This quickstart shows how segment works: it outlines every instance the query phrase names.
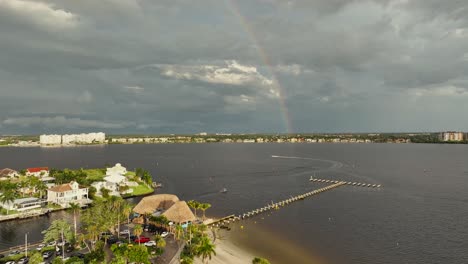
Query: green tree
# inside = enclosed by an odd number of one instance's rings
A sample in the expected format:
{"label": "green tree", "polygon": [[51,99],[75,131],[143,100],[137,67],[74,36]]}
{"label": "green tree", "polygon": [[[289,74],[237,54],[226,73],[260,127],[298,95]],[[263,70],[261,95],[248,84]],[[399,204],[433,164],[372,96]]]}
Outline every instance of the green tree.
{"label": "green tree", "polygon": [[77,212],[78,214],[81,208],[79,204],[75,203],[70,203],[69,206],[69,210],[73,213],[74,221],[74,233],[75,239],[77,236]]}
{"label": "green tree", "polygon": [[[17,197],[17,193],[13,190],[7,189],[8,190],[4,190],[2,194],[0,196],[0,202],[4,204],[6,204],[13,203]],[[7,214],[9,214],[9,208],[7,208]]]}
{"label": "green tree", "polygon": [[54,220],[50,226],[47,230],[44,236],[44,241],[47,242],[62,240],[62,238],[66,240],[67,241],[73,241],[74,239],[74,234],[71,230],[71,226],[70,225],[67,221],[63,220]]}
{"label": "green tree", "polygon": [[252,264],[270,264],[270,263],[267,259],[259,257],[255,257],[252,261]]}
{"label": "green tree", "polygon": [[128,249],[128,254],[127,252],[129,262],[133,262],[146,264],[150,263],[148,259],[149,259],[149,254],[146,246],[138,245],[139,246],[134,246]]}
{"label": "green tree", "polygon": [[41,253],[37,251],[33,253],[32,253],[30,257],[29,262],[31,264],[39,264],[43,262],[43,258]]}
{"label": "green tree", "polygon": [[164,249],[166,246],[166,240],[159,235],[156,235],[155,238],[155,240],[157,248]]}
{"label": "green tree", "polygon": [[215,246],[208,237],[204,236],[201,240],[200,243],[197,248],[197,256],[201,257],[204,263],[208,263],[207,262],[209,258],[211,261],[212,255],[216,255]]}
{"label": "green tree", "polygon": [[203,215],[202,219],[205,220],[206,216],[205,215],[205,211],[211,207],[211,204],[207,203],[201,203],[199,207],[201,207],[199,208],[203,211]]}
{"label": "green tree", "polygon": [[102,187],[100,191],[101,191],[102,197],[107,199],[108,198],[110,197],[110,190],[103,187]]}
{"label": "green tree", "polygon": [[[140,237],[141,233],[142,235],[143,230],[141,225],[137,224],[138,225],[135,225],[133,232],[135,236]],[[139,243],[140,245],[140,242]]]}

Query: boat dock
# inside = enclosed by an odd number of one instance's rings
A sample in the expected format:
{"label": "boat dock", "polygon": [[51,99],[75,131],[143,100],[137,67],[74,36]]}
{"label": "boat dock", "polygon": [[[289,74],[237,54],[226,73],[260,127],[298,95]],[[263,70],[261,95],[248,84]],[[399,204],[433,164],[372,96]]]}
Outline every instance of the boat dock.
{"label": "boat dock", "polygon": [[319,194],[326,191],[345,185],[346,185],[346,182],[341,182],[337,182],[332,184],[328,186],[295,196],[285,200],[276,203],[272,203],[260,208],[249,211],[242,214],[236,215],[232,215],[221,218],[211,223],[207,224],[208,226],[215,227],[221,227],[227,224],[249,218],[259,214],[267,212],[272,210],[279,209],[279,207],[285,206],[297,201],[303,200],[308,197]]}
{"label": "boat dock", "polygon": [[341,182],[345,184],[346,185],[362,187],[376,188],[380,188],[383,186],[380,184],[373,184],[354,182],[350,182],[338,180],[334,180],[324,179],[314,178],[312,177],[308,180],[313,182],[328,183],[337,183]]}

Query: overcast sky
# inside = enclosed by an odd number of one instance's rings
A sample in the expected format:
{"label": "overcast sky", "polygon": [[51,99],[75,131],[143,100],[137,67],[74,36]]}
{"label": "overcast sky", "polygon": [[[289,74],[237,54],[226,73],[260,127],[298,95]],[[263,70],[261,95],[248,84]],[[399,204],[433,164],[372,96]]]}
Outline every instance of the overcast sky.
{"label": "overcast sky", "polygon": [[112,0],[0,0],[0,134],[17,133],[35,134],[98,131],[110,133],[285,132],[373,132],[468,130],[468,2],[464,0],[386,0],[376,1],[326,0]]}

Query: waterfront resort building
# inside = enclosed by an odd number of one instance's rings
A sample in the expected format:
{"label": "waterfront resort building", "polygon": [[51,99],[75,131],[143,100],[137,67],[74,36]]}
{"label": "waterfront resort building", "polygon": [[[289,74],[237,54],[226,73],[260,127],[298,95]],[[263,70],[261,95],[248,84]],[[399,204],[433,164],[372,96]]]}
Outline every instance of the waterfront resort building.
{"label": "waterfront resort building", "polygon": [[8,168],[5,168],[0,170],[0,180],[5,180],[10,179],[14,177],[18,177],[19,175],[20,174],[16,171],[12,169]]}
{"label": "waterfront resort building", "polygon": [[464,139],[464,134],[461,132],[456,132],[451,131],[447,132],[443,132],[439,135],[439,139],[442,141],[447,142],[456,142],[463,141]]}
{"label": "waterfront resort building", "polygon": [[28,198],[24,198],[16,199],[12,202],[0,203],[1,207],[7,210],[24,211],[37,208],[41,208],[43,204],[44,204],[48,201],[34,197],[30,197]]}
{"label": "waterfront resort building", "polygon": [[44,177],[48,177],[49,175],[49,168],[47,167],[37,167],[35,168],[28,168],[26,171],[26,176],[35,176],[40,178]]}
{"label": "waterfront resort building", "polygon": [[180,224],[196,221],[196,218],[190,209],[185,201],[180,201],[176,195],[168,194],[158,194],[156,195],[148,196],[142,199],[135,207],[133,211],[139,215],[136,221],[139,222],[144,222],[143,216],[148,215],[157,216],[164,215],[169,221]]}
{"label": "waterfront resort building", "polygon": [[76,203],[82,205],[91,203],[91,201],[88,197],[88,188],[81,188],[77,182],[72,181],[72,182],[65,184],[55,186],[47,190],[47,200],[48,202],[57,204],[63,207],[69,207],[69,203]]}

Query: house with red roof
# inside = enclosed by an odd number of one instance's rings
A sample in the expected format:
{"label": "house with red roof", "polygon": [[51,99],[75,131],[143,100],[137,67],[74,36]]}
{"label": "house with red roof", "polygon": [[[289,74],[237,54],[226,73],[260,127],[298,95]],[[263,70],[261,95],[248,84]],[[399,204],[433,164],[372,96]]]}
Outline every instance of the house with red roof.
{"label": "house with red roof", "polygon": [[26,176],[34,176],[42,178],[43,177],[48,177],[49,175],[49,168],[47,167],[37,167],[35,168],[28,168],[26,171]]}

